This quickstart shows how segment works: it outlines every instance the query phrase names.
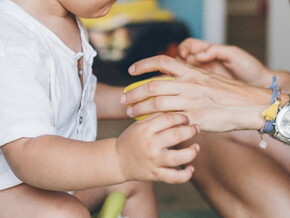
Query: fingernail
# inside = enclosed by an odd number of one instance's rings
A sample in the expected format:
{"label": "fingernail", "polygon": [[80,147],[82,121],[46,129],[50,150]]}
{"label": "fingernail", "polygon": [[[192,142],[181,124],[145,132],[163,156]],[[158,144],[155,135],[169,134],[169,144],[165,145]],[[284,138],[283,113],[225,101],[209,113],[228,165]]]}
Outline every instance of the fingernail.
{"label": "fingernail", "polygon": [[126,95],[122,95],[120,101],[121,104],[124,104],[126,101]]}
{"label": "fingernail", "polygon": [[201,133],[199,132],[201,131],[199,125],[195,125],[195,126],[197,133]]}
{"label": "fingernail", "polygon": [[130,117],[132,117],[133,113],[133,111],[132,107],[131,107],[127,109],[127,115]]}
{"label": "fingernail", "polygon": [[134,64],[130,66],[128,70],[129,73],[132,74],[135,72],[135,67],[136,69],[135,64]]}
{"label": "fingernail", "polygon": [[192,172],[193,173],[195,169],[193,169],[195,168],[191,166],[190,168]]}
{"label": "fingernail", "polygon": [[200,150],[200,146],[198,145],[197,144],[195,148],[198,153]]}

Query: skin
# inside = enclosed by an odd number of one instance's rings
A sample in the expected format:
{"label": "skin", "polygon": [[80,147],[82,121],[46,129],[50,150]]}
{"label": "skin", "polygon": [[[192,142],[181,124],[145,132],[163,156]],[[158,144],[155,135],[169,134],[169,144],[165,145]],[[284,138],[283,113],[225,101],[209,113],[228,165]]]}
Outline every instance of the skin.
{"label": "skin", "polygon": [[[140,75],[138,74],[154,71],[160,71],[175,77],[175,80],[167,81],[153,81],[145,85],[127,93],[122,96],[121,101],[123,104],[134,105],[127,110],[127,114],[131,117],[135,117],[144,114],[165,111],[178,111],[186,114],[191,123],[198,124],[202,130],[223,132],[226,131],[251,128],[258,129],[262,126],[263,120],[260,114],[263,110],[267,108],[271,92],[265,88],[257,88],[233,79],[224,77],[183,63],[167,56],[156,56],[135,63],[129,70],[132,75]],[[245,118],[249,115],[255,119],[254,122],[248,123]],[[249,96],[249,92],[253,92],[260,96],[264,97],[257,100],[256,95]],[[170,104],[173,100],[176,104]],[[236,119],[239,114],[240,120]],[[215,116],[219,114],[223,116]]]}
{"label": "skin", "polygon": [[[161,181],[171,183],[183,183],[189,181],[193,173],[193,168],[190,163],[195,157],[199,150],[199,146],[193,143],[187,147],[173,150],[172,147],[191,138],[200,131],[196,126],[189,125],[186,117],[181,114],[157,114],[144,121],[132,124],[120,137],[89,142],[85,142],[63,138],[58,136],[45,135],[34,138],[22,138],[1,147],[4,156],[15,174],[24,184],[0,191],[0,216],[13,218],[21,216],[28,217],[60,217],[90,217],[89,212],[99,205],[110,192],[117,190],[124,192],[128,199],[123,215],[144,218],[148,217],[153,218],[158,216],[152,185],[147,181]],[[22,7],[51,30],[70,48],[76,52],[81,51],[81,46],[79,32],[73,14],[79,16],[100,17],[105,15],[115,1],[109,0],[87,0],[83,1],[67,0],[14,0],[18,5]],[[105,104],[99,104],[99,118],[126,118],[125,108],[117,101],[122,93],[122,89],[99,84],[95,100]],[[75,196],[69,195],[63,191],[75,190]],[[176,168],[180,166],[187,166],[183,168]],[[107,101],[108,98],[116,101]]]}
{"label": "skin", "polygon": [[[133,75],[137,75],[149,72],[153,69],[176,77],[176,81],[157,81],[134,90],[122,96],[121,101],[125,104],[134,104],[127,112],[132,117],[150,112],[154,113],[163,110],[177,110],[186,114],[194,122],[198,123],[202,131],[199,135],[187,143],[198,142],[201,146],[201,151],[199,155],[193,162],[196,168],[196,172],[193,177],[192,182],[200,191],[217,212],[223,217],[270,217],[289,217],[290,191],[290,183],[289,176],[290,170],[289,147],[274,139],[264,134],[264,139],[268,144],[267,149],[262,149],[258,146],[260,139],[256,131],[249,130],[259,130],[263,122],[261,112],[268,107],[272,93],[266,88],[270,86],[272,76],[277,75],[279,85],[285,93],[289,92],[290,73],[282,71],[274,71],[265,67],[256,59],[241,49],[231,46],[217,45],[194,39],[187,39],[180,45],[177,60],[163,56],[158,56],[135,63],[128,71]],[[281,106],[285,105],[289,99],[286,94],[281,94]],[[143,100],[153,96],[155,100]],[[228,132],[234,130],[247,130]],[[169,103],[174,101],[174,105]]]}
{"label": "skin", "polygon": [[[222,132],[234,130],[251,129],[259,130],[263,124],[264,120],[261,114],[269,105],[272,93],[267,87],[271,84],[272,75],[277,75],[279,83],[283,90],[287,91],[288,87],[279,81],[287,80],[287,74],[280,72],[272,72],[264,67],[262,64],[242,50],[235,47],[223,47],[220,45],[213,45],[199,40],[191,39],[185,41],[180,45],[179,52],[180,56],[176,59],[162,55],[142,60],[137,62],[129,68],[129,74],[136,75],[156,71],[160,71],[164,73],[175,77],[175,80],[167,81],[153,81],[131,91],[125,94],[121,98],[121,102],[126,105],[133,105],[127,110],[127,114],[131,117],[135,117],[144,114],[165,111],[178,111],[186,114],[191,123],[198,124],[203,131]],[[285,105],[288,100],[288,96],[283,93],[280,96],[282,101],[281,106]],[[252,117],[249,123],[247,117]],[[173,100],[176,104],[170,104]]]}

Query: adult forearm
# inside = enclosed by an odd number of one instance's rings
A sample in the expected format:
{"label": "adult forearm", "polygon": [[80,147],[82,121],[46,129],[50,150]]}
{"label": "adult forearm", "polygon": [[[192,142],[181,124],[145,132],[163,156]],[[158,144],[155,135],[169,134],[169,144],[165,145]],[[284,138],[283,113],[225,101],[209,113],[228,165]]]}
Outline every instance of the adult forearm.
{"label": "adult forearm", "polygon": [[278,86],[279,87],[284,91],[288,93],[290,92],[290,73],[285,71],[280,71],[276,70],[278,71],[271,71],[274,73],[272,74],[277,76]]}
{"label": "adult forearm", "polygon": [[34,139],[27,140],[25,143],[13,144],[13,146],[8,144],[3,149],[5,156],[14,172],[22,181],[30,185],[41,188],[51,190],[59,190],[63,191],[72,190],[77,190],[124,182],[115,151],[115,139],[100,140],[95,142],[85,142],[63,138],[56,136],[42,136]]}

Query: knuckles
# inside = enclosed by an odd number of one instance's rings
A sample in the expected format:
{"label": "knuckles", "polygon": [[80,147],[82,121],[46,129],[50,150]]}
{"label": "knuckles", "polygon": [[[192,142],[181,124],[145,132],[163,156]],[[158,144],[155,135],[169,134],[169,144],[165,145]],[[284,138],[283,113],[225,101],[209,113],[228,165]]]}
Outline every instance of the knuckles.
{"label": "knuckles", "polygon": [[131,91],[127,93],[126,94],[127,103],[128,101],[130,104],[138,102],[138,96],[136,91],[134,90]]}
{"label": "knuckles", "polygon": [[148,83],[147,84],[147,90],[149,94],[156,94],[157,92],[158,89],[159,91],[159,81],[152,81]]}
{"label": "knuckles", "polygon": [[151,137],[152,139],[152,133],[153,135],[152,131],[150,127],[147,123],[138,123],[138,122],[134,124],[135,126],[135,130],[138,135],[142,135],[144,137]]}
{"label": "knuckles", "polygon": [[152,110],[153,109],[155,111],[161,111],[165,110],[166,102],[163,97],[155,97],[151,99]]}
{"label": "knuckles", "polygon": [[174,115],[172,114],[163,114],[162,116],[163,122],[167,122],[169,125],[170,126],[176,125],[174,124],[176,123],[175,120]]}
{"label": "knuckles", "polygon": [[168,57],[170,56],[162,55],[158,55],[157,58],[157,62],[158,62],[160,66],[166,65],[172,58]]}
{"label": "knuckles", "polygon": [[177,142],[181,142],[183,138],[183,135],[181,129],[177,128],[174,128],[172,131],[172,136],[171,136],[174,140],[175,141]]}

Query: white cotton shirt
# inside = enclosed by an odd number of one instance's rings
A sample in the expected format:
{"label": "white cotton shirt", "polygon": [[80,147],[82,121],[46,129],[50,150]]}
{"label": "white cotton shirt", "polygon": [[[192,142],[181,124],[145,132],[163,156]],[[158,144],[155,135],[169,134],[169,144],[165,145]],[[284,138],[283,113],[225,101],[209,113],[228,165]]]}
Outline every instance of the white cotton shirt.
{"label": "white cotton shirt", "polygon": [[[96,53],[88,42],[86,33],[79,23],[81,33],[83,53],[76,53],[64,44],[55,34],[12,1],[8,0],[0,0],[0,147],[10,142],[24,137],[28,138],[32,138],[43,135],[56,135],[72,139],[87,141],[92,141],[96,139],[96,108],[94,102],[94,98],[96,87],[96,79],[92,72],[92,63]],[[0,190],[14,186],[22,182],[13,174],[4,157],[1,148],[0,153]],[[77,62],[80,57],[83,57],[83,74],[84,88],[82,89],[78,75]]]}

